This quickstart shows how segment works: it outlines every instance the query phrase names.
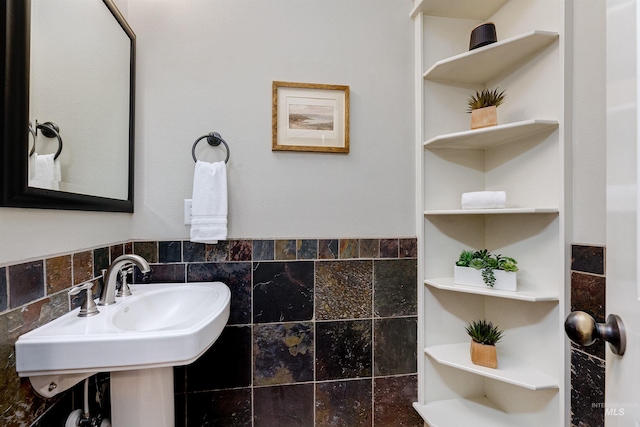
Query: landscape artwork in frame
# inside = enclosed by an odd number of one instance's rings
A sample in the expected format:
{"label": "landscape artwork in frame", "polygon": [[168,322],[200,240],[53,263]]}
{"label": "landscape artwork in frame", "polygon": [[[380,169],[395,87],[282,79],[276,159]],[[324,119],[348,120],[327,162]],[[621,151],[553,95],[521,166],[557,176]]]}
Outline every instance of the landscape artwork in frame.
{"label": "landscape artwork in frame", "polygon": [[272,136],[272,151],[305,151],[343,153],[349,153],[349,86],[273,81]]}

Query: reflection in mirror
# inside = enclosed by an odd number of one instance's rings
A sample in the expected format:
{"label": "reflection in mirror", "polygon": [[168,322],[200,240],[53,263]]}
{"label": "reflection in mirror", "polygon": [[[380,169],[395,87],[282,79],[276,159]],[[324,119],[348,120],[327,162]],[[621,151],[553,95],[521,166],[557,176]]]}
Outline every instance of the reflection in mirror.
{"label": "reflection in mirror", "polygon": [[2,170],[0,174],[1,206],[117,211],[133,212],[133,119],[135,68],[135,36],[111,0],[2,0],[6,19],[3,23],[6,36],[3,51],[7,67],[1,71],[4,82],[2,90],[4,105],[2,112]]}
{"label": "reflection in mirror", "polygon": [[101,0],[32,0],[31,9],[30,89],[29,118],[32,123],[53,122],[58,126],[60,135],[64,137],[64,148],[55,161],[52,156],[59,149],[58,137],[47,137],[44,132],[35,132],[35,153],[29,157],[29,186],[57,189],[62,191],[100,196],[126,200],[128,195],[128,145],[119,142],[128,141],[129,127],[129,85],[130,39]]}

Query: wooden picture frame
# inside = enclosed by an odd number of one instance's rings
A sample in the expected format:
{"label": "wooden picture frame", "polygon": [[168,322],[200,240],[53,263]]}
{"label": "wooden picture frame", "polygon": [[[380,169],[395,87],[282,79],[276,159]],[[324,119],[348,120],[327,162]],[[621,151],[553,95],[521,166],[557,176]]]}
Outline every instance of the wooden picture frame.
{"label": "wooden picture frame", "polygon": [[305,83],[298,83],[274,81],[272,88],[272,151],[299,151],[341,153],[349,153],[349,86]]}

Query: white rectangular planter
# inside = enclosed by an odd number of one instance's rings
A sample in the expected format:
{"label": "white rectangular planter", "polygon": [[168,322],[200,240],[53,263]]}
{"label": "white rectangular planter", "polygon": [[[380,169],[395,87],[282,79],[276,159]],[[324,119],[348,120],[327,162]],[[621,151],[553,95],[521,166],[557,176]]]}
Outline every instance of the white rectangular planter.
{"label": "white rectangular planter", "polygon": [[517,287],[517,279],[516,272],[509,272],[501,270],[494,270],[496,281],[493,287],[490,287],[485,284],[482,277],[482,270],[478,270],[470,267],[464,267],[454,266],[454,282],[455,284],[501,290],[512,291],[516,291]]}

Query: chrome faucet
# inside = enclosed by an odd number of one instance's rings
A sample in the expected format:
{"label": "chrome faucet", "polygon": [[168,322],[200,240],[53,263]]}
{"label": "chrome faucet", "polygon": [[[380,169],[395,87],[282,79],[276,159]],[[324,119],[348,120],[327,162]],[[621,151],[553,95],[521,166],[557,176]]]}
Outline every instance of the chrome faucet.
{"label": "chrome faucet", "polygon": [[[141,256],[133,254],[126,254],[118,257],[111,263],[103,277],[104,281],[103,290],[99,300],[98,305],[103,306],[113,304],[115,303],[116,289],[117,278],[121,269],[130,265],[128,264],[134,264],[138,266],[142,273],[146,273],[150,271],[149,263]],[[126,286],[126,281],[123,281],[123,287]]]}

